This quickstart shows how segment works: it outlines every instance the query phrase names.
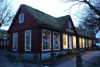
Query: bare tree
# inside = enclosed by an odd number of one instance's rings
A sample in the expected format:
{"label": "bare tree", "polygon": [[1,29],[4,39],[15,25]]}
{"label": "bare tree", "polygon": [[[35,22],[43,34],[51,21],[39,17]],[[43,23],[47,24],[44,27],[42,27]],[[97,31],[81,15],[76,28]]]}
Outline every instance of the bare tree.
{"label": "bare tree", "polygon": [[[78,27],[84,30],[93,31],[94,35],[95,36],[100,29],[100,1],[98,0],[65,0],[63,1],[70,2],[76,2],[73,4],[72,5],[70,8],[69,6],[70,10],[73,6],[77,5],[80,7],[80,6],[84,6],[84,10],[82,11],[80,11],[80,13],[81,15],[77,17],[80,19],[81,19],[80,24],[79,23]],[[85,5],[86,6],[83,5],[84,3]]]}
{"label": "bare tree", "polygon": [[3,25],[7,26],[8,24],[9,26],[9,22],[10,24],[14,15],[11,8],[12,8],[11,3],[11,1],[8,2],[7,0],[0,0],[0,27]]}

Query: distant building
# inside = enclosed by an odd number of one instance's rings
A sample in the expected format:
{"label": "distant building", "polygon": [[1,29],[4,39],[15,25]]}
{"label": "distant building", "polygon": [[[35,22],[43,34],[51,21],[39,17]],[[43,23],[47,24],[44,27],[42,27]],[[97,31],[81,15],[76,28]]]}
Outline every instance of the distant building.
{"label": "distant building", "polygon": [[0,49],[5,50],[3,49],[7,49],[8,51],[9,47],[9,35],[7,31],[5,30],[0,29]]}
{"label": "distant building", "polygon": [[62,17],[56,18],[49,15],[31,7],[26,5],[21,5],[17,13],[16,14],[9,30],[9,48],[10,54],[14,57],[18,57],[19,55],[23,56],[25,60],[33,60],[34,57],[32,56],[37,55],[38,60],[44,60],[51,57],[51,52],[57,53],[56,54],[56,56],[62,53],[63,54],[69,53],[68,52],[68,50],[73,49],[80,49],[91,48],[96,46],[95,41],[95,37],[94,37],[92,32],[88,31],[83,31],[77,28],[75,28],[72,20],[70,15],[67,15]]}

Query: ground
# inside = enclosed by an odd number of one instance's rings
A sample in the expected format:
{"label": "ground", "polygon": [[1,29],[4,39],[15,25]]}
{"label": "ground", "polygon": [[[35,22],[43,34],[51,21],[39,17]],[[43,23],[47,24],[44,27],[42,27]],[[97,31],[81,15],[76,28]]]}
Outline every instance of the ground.
{"label": "ground", "polygon": [[[18,61],[18,59],[12,58],[8,56],[3,54],[4,53],[0,53],[0,67],[47,67],[51,66],[51,64],[52,62],[49,60],[43,62],[38,64],[33,64],[33,62],[23,61]],[[81,54],[83,56],[81,56],[83,60],[82,61],[83,67],[100,67],[99,63],[100,61],[100,51],[87,51]],[[67,67],[65,66],[70,67],[76,67],[76,55],[67,55],[65,56],[56,58],[53,62],[53,65],[55,67]],[[95,64],[91,64],[94,63],[95,62]]]}

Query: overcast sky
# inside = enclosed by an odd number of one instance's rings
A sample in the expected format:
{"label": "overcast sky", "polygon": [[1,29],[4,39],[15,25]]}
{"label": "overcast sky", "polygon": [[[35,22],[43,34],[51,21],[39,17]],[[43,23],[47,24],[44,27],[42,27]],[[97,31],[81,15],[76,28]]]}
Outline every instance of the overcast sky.
{"label": "overcast sky", "polygon": [[[71,12],[67,10],[70,6],[72,3],[66,3],[61,1],[63,0],[12,0],[12,4],[15,12],[16,11],[17,11],[20,5],[22,4],[26,4],[32,7],[40,10],[52,16],[57,17],[63,16],[66,15],[71,15],[74,25],[77,26],[78,24],[78,18],[73,15],[76,14],[78,9],[77,7],[74,7]],[[8,27],[3,27],[2,25],[2,29],[6,29],[7,31]]]}

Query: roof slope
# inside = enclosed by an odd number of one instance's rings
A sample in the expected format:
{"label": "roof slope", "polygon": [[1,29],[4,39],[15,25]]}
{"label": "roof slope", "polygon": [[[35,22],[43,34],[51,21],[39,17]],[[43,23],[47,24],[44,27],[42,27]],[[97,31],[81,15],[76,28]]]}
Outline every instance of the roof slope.
{"label": "roof slope", "polygon": [[78,35],[81,36],[88,37],[89,38],[93,38],[93,32],[91,31],[85,31],[78,28],[75,28],[77,32]]}
{"label": "roof slope", "polygon": [[60,28],[59,23],[56,19],[56,18],[49,15],[43,12],[33,8],[24,4],[21,6],[24,6],[27,10],[32,16],[35,20],[36,18],[36,20],[41,26],[52,29],[61,30],[61,26]]}

